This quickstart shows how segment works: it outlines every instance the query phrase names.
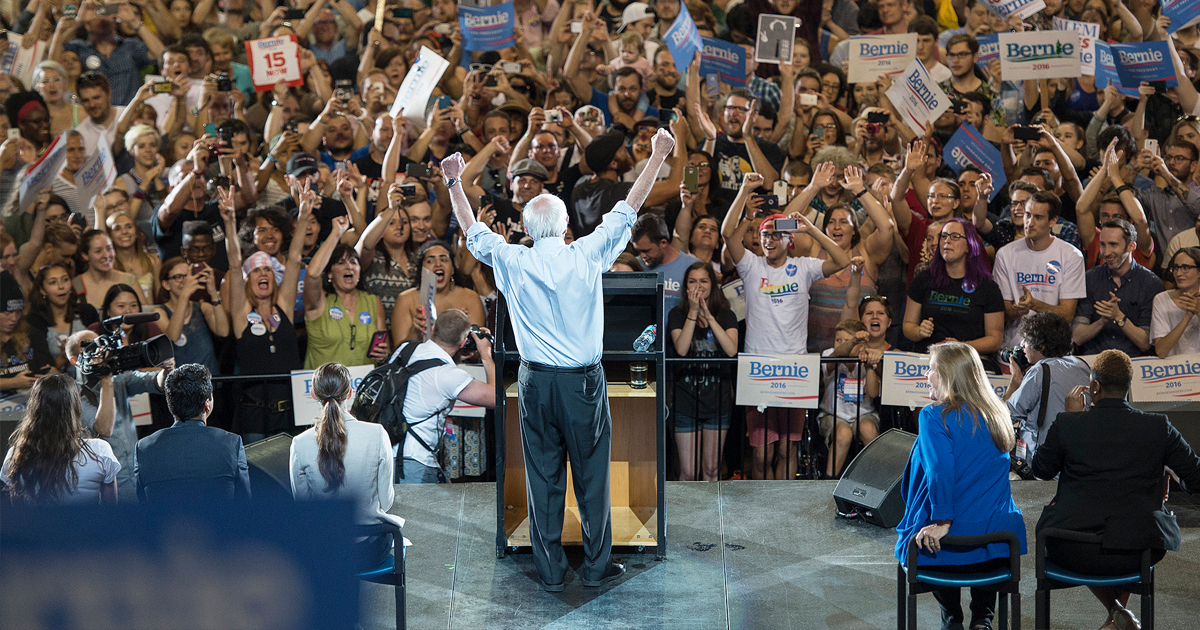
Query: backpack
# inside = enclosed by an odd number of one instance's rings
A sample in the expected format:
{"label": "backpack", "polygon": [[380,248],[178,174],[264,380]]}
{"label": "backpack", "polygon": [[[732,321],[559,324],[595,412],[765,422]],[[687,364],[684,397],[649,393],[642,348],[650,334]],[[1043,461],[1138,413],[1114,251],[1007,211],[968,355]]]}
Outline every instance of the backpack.
{"label": "backpack", "polygon": [[[433,367],[446,364],[445,360],[433,358],[408,364],[419,343],[412,340],[402,344],[393,354],[389,362],[373,370],[363,378],[356,392],[351,412],[359,421],[379,423],[385,429],[392,444],[398,446],[399,459],[403,458],[404,444],[407,436],[411,435],[425,449],[436,456],[438,451],[412,432],[411,428],[438,415],[441,410],[426,418],[411,422],[402,414],[409,381],[413,376]],[[403,478],[402,467],[398,474]]]}

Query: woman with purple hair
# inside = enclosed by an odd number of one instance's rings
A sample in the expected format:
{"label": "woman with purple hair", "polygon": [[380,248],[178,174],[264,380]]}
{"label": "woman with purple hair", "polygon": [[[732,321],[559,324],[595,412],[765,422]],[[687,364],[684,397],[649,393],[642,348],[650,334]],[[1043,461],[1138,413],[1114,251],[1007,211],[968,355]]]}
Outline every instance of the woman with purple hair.
{"label": "woman with purple hair", "polygon": [[999,368],[993,356],[1002,346],[1004,319],[1003,297],[987,266],[981,240],[974,226],[966,219],[956,217],[947,220],[941,228],[932,259],[926,268],[918,271],[909,285],[903,328],[904,335],[914,342],[916,352],[927,352],[930,345],[946,341],[958,341],[974,347],[988,368]]}

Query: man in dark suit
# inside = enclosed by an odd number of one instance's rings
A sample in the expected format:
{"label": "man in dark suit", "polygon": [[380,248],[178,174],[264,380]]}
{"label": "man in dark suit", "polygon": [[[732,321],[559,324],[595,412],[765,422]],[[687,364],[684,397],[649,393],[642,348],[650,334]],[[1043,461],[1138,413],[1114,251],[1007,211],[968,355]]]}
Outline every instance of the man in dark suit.
{"label": "man in dark suit", "polygon": [[138,441],[135,453],[135,471],[138,497],[141,502],[179,501],[185,499],[249,500],[251,494],[247,460],[240,436],[206,425],[206,420],[213,410],[212,387],[209,371],[203,365],[187,364],[172,370],[166,381],[165,394],[169,408],[175,419],[174,424]]}
{"label": "man in dark suit", "polygon": [[[1132,362],[1123,351],[1112,349],[1101,352],[1093,362],[1090,385],[1075,387],[1066,399],[1066,410],[1058,415],[1032,462],[1032,470],[1039,479],[1059,478],[1057,495],[1044,510],[1035,529],[1058,528],[1102,535],[1102,543],[1096,544],[1051,540],[1046,551],[1049,560],[1068,570],[1094,575],[1119,575],[1139,572],[1141,551],[1151,548],[1154,563],[1181,546],[1180,530],[1174,515],[1164,511],[1164,467],[1172,471],[1187,492],[1200,488],[1200,460],[1165,415],[1141,412],[1125,402],[1132,380]],[[1107,607],[1109,617],[1102,629],[1139,627],[1131,612],[1125,609],[1130,594],[1111,587],[1090,587],[1094,595]],[[1085,392],[1089,393],[1094,404],[1086,411]]]}

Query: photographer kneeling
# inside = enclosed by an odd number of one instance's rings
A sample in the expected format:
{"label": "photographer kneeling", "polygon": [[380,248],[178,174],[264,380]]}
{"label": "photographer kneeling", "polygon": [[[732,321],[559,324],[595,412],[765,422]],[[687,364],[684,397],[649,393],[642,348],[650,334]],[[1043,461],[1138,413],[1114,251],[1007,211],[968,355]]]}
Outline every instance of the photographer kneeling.
{"label": "photographer kneeling", "polygon": [[[90,386],[85,378],[76,371],[76,379],[79,383],[82,402],[81,423],[108,442],[121,465],[117,476],[118,490],[121,502],[136,502],[136,494],[134,452],[137,440],[137,433],[129,403],[129,397],[142,393],[161,393],[165,391],[166,375],[173,363],[172,359],[165,363],[166,369],[151,372],[129,371],[102,376]],[[78,361],[86,346],[100,336],[91,331],[81,331],[69,336],[65,346],[66,355],[71,365],[78,368]]]}
{"label": "photographer kneeling", "polygon": [[1058,414],[1064,410],[1066,397],[1077,386],[1087,386],[1092,372],[1086,362],[1069,354],[1071,347],[1071,330],[1068,321],[1053,312],[1043,311],[1028,316],[1020,323],[1020,332],[1023,337],[1022,345],[1013,351],[1010,361],[1012,376],[1004,397],[1017,433],[1017,440],[1013,455],[1013,468],[1022,478],[1031,479],[1028,462],[1032,461],[1038,447],[1043,443],[1050,428]]}

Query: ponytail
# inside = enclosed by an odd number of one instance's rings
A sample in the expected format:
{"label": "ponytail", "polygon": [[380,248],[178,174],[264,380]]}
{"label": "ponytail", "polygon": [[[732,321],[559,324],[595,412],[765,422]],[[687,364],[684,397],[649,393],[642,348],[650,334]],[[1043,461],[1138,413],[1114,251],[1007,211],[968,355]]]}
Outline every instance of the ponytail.
{"label": "ponytail", "polygon": [[345,420],[340,404],[350,392],[350,375],[345,367],[337,363],[326,363],[316,369],[313,378],[313,393],[322,405],[322,413],[315,428],[318,451],[318,465],[322,476],[326,481],[326,491],[333,491],[343,485],[345,480],[345,468],[344,459],[348,440]]}

